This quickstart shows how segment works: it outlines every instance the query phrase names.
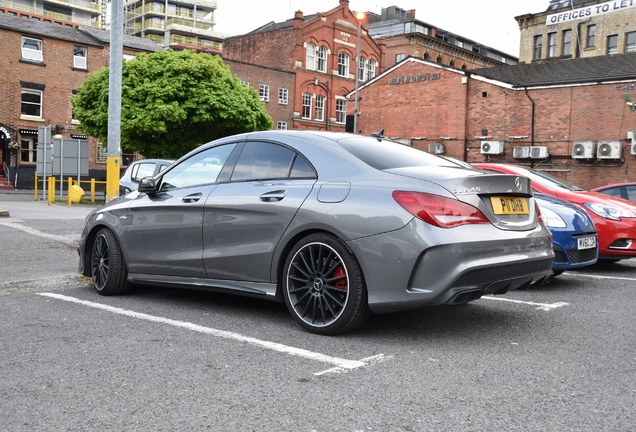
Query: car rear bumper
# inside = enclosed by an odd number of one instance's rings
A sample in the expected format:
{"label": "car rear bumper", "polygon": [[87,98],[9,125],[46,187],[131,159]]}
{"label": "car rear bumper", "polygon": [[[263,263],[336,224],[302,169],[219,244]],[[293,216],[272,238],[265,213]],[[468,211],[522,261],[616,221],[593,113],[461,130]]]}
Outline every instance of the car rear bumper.
{"label": "car rear bumper", "polygon": [[[510,290],[523,288],[542,281],[551,275],[554,256],[549,233],[545,228],[539,227],[531,231],[517,232],[499,230],[489,225],[462,227],[446,230],[434,228],[414,220],[401,230],[358,240],[349,243],[355,254],[366,257],[361,262],[368,290],[369,306],[374,313],[381,313],[412,309],[428,305],[457,304],[475,300],[485,294],[502,294]],[[433,244],[427,245],[423,239],[432,240]],[[471,241],[466,238],[480,239]]]}

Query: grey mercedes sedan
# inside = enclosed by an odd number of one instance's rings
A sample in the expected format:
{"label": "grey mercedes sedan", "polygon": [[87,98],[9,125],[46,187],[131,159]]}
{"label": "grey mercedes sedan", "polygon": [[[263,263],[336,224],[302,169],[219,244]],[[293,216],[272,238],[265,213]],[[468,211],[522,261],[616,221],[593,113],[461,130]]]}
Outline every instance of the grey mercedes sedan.
{"label": "grey mercedes sedan", "polygon": [[373,313],[386,313],[431,305],[458,304],[474,301],[486,294],[500,294],[541,282],[550,274],[553,258],[550,233],[543,224],[527,177],[485,173],[384,138],[338,133],[301,131],[269,131],[243,134],[216,140],[193,150],[160,174],[142,179],[137,190],[114,200],[88,215],[79,246],[79,272],[91,278],[100,295],[124,294],[135,284],[202,289],[285,302],[291,314],[305,330],[320,334],[335,334],[357,328]]}

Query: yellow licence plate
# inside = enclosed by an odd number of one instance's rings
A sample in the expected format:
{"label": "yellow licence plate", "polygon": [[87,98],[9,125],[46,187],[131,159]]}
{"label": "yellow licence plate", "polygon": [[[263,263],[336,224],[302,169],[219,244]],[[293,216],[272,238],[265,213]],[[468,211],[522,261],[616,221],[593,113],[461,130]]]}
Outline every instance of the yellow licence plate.
{"label": "yellow licence plate", "polygon": [[494,196],[490,198],[493,209],[493,213],[497,215],[525,214],[529,214],[527,199],[519,197],[514,197]]}

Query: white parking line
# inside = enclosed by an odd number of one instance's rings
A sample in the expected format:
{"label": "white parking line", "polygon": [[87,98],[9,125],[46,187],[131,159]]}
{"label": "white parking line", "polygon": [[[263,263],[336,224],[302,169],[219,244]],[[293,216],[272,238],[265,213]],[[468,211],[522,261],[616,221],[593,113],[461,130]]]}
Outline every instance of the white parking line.
{"label": "white parking line", "polygon": [[564,273],[564,275],[566,275],[574,277],[586,277],[596,279],[622,280],[629,281],[636,281],[636,277],[628,277],[606,276],[598,275],[579,273]]}
{"label": "white parking line", "polygon": [[550,304],[531,302],[503,298],[487,296],[482,297],[482,299],[496,300],[520,304],[524,304],[534,306],[539,306],[535,309],[540,310],[549,311],[557,308],[570,305],[569,303],[563,302],[559,302]]}
{"label": "white parking line", "polygon": [[74,241],[67,237],[47,233],[13,222],[2,222],[0,225],[6,226],[12,228],[21,230],[30,234],[40,236],[52,240],[58,241],[66,244],[70,246],[76,247],[78,243],[77,241]]}
{"label": "white parking line", "polygon": [[308,359],[314,360],[333,365],[335,367],[326,371],[316,373],[315,375],[319,375],[331,372],[340,372],[354,369],[372,364],[378,362],[378,356],[371,357],[360,361],[343,359],[322,354],[273,342],[258,339],[242,335],[238,333],[225,331],[198,325],[193,323],[169,319],[128,310],[83,300],[63,295],[51,293],[37,293],[38,295],[79,304],[117,314],[135,318],[169,325],[214,336],[246,343],[258,346],[262,348]]}

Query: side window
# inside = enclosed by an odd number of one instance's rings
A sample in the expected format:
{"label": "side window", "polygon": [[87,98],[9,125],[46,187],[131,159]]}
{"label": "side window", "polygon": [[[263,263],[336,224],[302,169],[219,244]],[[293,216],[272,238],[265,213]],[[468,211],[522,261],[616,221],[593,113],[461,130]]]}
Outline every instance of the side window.
{"label": "side window", "polygon": [[318,178],[314,170],[307,160],[302,156],[298,154],[293,164],[291,172],[290,177],[298,179],[299,178]]}
{"label": "side window", "polygon": [[260,180],[285,178],[289,177],[295,155],[295,152],[285,147],[276,144],[259,142],[247,142],[238,160],[231,178],[232,181],[239,181]]}
{"label": "side window", "polygon": [[160,189],[162,191],[179,188],[215,183],[220,172],[236,144],[229,144],[207,149],[196,154],[181,162],[163,176]]}

